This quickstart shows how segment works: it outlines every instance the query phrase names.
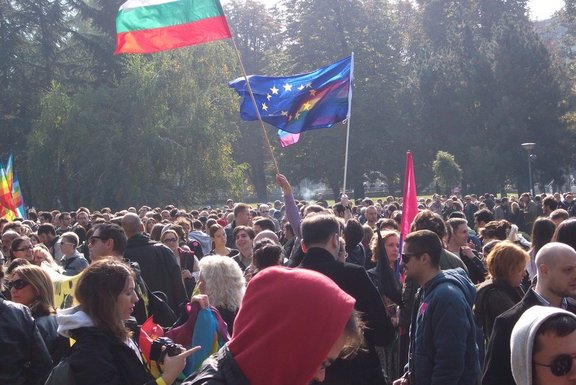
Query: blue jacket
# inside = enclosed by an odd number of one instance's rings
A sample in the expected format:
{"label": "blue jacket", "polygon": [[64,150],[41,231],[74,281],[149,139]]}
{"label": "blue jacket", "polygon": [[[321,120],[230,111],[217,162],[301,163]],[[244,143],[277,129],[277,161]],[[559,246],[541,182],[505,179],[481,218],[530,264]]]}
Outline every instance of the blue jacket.
{"label": "blue jacket", "polygon": [[472,309],[477,291],[462,268],[451,270],[445,270],[429,281],[420,290],[420,305],[414,308],[410,333],[410,348],[409,369],[412,374],[412,385],[469,385],[477,382],[480,371],[480,367],[476,337],[476,326]]}

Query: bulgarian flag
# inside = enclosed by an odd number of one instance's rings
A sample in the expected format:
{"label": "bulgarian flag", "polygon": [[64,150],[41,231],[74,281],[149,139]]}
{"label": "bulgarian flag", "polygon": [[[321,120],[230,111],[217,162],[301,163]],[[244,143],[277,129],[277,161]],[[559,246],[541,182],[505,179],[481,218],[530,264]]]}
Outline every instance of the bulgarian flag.
{"label": "bulgarian flag", "polygon": [[219,0],[127,0],[120,8],[116,18],[117,40],[117,46],[115,54],[128,53],[150,53],[192,45],[200,44],[219,39],[231,38],[231,33]]}

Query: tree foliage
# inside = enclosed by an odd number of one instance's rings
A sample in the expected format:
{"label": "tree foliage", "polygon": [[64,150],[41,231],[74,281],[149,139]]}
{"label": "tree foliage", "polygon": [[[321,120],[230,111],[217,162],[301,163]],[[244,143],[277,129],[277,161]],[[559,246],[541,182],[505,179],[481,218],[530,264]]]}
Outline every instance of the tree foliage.
{"label": "tree foliage", "polygon": [[[362,197],[365,177],[373,172],[384,176],[392,193],[399,191],[406,149],[414,153],[416,179],[420,189],[434,180],[437,154],[452,154],[460,163],[462,189],[478,193],[503,191],[505,184],[515,184],[520,191],[527,189],[526,154],[520,143],[536,142],[535,181],[561,183],[566,168],[574,162],[574,121],[573,71],[564,77],[527,17],[526,0],[425,0],[392,2],[388,0],[283,0],[271,9],[254,0],[230,0],[224,4],[247,74],[288,75],[310,71],[354,53],[355,59],[347,189]],[[266,200],[275,173],[258,123],[239,121],[238,99],[225,83],[242,75],[231,44],[227,40],[150,55],[114,56],[114,17],[122,0],[3,0],[0,9],[0,156],[12,151],[27,201],[42,208],[110,205],[119,208],[127,205],[173,203],[185,205],[231,197],[242,198],[247,191],[256,191],[259,200]],[[330,129],[305,132],[297,145],[282,149],[275,143],[275,129],[267,126],[281,170],[297,185],[304,178],[325,183],[337,194],[343,185],[346,124],[338,124]],[[566,16],[571,35],[576,30],[574,1],[568,1]]]}
{"label": "tree foliage", "polygon": [[435,175],[434,180],[441,188],[448,192],[450,192],[452,188],[460,185],[463,173],[461,168],[456,161],[453,155],[444,151],[438,151],[432,165],[433,170]]}

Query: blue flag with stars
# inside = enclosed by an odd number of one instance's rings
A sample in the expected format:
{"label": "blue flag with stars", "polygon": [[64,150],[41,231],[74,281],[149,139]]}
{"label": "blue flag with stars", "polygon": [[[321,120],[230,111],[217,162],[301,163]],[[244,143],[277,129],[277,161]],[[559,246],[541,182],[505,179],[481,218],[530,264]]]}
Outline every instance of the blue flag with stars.
{"label": "blue flag with stars", "polygon": [[[331,127],[336,123],[346,119],[349,111],[349,94],[351,83],[351,77],[352,57],[351,56],[330,65],[309,73],[285,77],[269,77],[257,75],[252,75],[248,77],[262,120],[288,133],[296,134],[308,130]],[[229,82],[229,86],[235,90],[242,98],[240,112],[242,120],[258,120],[257,115],[250,97],[244,77]]]}

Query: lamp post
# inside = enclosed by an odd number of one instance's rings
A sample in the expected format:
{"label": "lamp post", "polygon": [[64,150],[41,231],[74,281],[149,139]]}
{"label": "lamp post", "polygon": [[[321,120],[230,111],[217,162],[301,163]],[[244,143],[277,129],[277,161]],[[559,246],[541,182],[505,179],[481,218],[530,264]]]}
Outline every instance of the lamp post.
{"label": "lamp post", "polygon": [[532,166],[532,161],[537,158],[536,157],[532,152],[535,146],[535,143],[522,143],[521,145],[528,153],[528,164],[529,178],[529,182],[530,192],[533,197],[534,195],[534,187],[533,183]]}

